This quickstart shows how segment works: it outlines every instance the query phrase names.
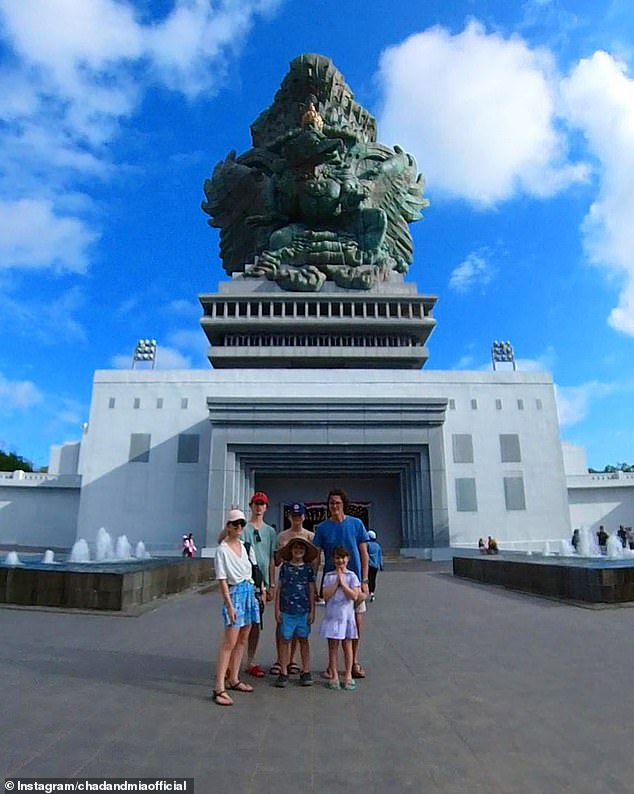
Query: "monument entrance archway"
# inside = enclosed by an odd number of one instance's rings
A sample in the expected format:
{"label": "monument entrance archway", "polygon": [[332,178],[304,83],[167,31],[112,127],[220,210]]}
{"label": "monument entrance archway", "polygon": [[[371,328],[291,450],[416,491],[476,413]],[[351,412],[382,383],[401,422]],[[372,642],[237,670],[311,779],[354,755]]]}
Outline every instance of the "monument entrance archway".
{"label": "monument entrance archway", "polygon": [[350,514],[362,519],[367,527],[375,530],[384,549],[397,550],[403,547],[401,512],[401,487],[399,474],[384,471],[372,473],[366,470],[349,471],[338,470],[334,465],[328,470],[315,469],[313,473],[300,475],[290,470],[285,474],[255,473],[255,489],[265,491],[269,497],[271,507],[266,516],[268,523],[276,523],[278,530],[284,526],[284,507],[295,501],[302,501],[307,507],[306,527],[313,530],[315,524],[327,517],[327,493],[334,488],[343,488],[351,502]]}
{"label": "monument entrance archway", "polygon": [[351,395],[343,398],[277,398],[209,400],[208,404],[212,426],[207,529],[207,544],[211,545],[222,523],[224,509],[231,504],[247,505],[251,493],[260,489],[268,492],[271,505],[266,518],[280,528],[283,520],[283,504],[294,501],[323,501],[332,487],[342,487],[353,500],[368,503],[370,527],[375,528],[386,548],[428,550],[449,545],[443,435],[446,400],[439,398],[360,398]]}

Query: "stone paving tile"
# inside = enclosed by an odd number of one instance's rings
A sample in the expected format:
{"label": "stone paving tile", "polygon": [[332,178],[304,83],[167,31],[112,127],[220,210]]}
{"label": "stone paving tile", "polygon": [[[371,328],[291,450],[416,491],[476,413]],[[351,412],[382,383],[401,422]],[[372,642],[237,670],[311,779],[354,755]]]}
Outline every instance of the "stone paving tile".
{"label": "stone paving tile", "polygon": [[[236,794],[254,794],[260,791],[259,782],[255,780],[255,772],[251,766],[243,765],[229,764],[225,758],[223,765],[213,764],[192,765],[188,776],[193,776],[195,780],[195,789],[198,794],[206,794],[206,792],[224,792]],[[298,789],[296,780],[295,794],[299,794],[302,789]],[[283,775],[277,777],[283,778]]]}
{"label": "stone paving tile", "polygon": [[[21,775],[142,776],[176,775],[195,776],[198,794],[228,789],[232,794],[292,791],[325,792],[481,794],[616,794],[633,791],[634,761],[630,753],[631,714],[627,669],[634,654],[631,610],[586,610],[453,579],[442,564],[412,563],[388,566],[379,579],[378,600],[370,606],[361,657],[368,674],[354,693],[332,692],[319,683],[307,690],[293,685],[281,691],[272,686],[273,677],[254,682],[255,694],[235,696],[235,707],[222,709],[211,702],[214,659],[221,632],[219,595],[181,595],[136,618],[0,609],[0,674],[3,714],[9,714],[0,744],[0,773]],[[272,611],[267,611],[258,662],[267,667],[274,661]],[[312,639],[314,679],[327,661],[324,641]],[[302,752],[290,755],[281,750],[291,742]]]}

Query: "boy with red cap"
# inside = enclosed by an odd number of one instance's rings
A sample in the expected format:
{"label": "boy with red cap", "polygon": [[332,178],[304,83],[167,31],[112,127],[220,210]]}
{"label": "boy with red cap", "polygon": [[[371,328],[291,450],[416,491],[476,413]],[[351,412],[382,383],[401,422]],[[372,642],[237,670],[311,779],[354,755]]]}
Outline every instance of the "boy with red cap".
{"label": "boy with red cap", "polygon": [[[266,591],[266,600],[270,601],[274,597],[275,589],[275,569],[274,554],[277,543],[277,535],[275,529],[264,521],[264,515],[268,507],[268,496],[262,491],[254,493],[249,502],[250,512],[250,519],[243,532],[243,540],[248,543],[253,550],[261,572]],[[260,636],[260,626],[254,624],[248,637],[247,660],[246,673],[260,679],[265,676],[265,670],[254,662]]]}

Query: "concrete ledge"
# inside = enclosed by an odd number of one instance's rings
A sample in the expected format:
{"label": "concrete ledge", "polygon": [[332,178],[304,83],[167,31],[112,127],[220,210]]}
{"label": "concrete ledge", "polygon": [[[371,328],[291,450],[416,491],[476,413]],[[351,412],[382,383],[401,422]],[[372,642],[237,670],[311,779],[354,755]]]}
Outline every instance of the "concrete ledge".
{"label": "concrete ledge", "polygon": [[85,566],[84,571],[80,565],[56,568],[18,566],[14,567],[0,566],[0,603],[25,606],[39,606],[88,610],[126,611],[148,603],[158,598],[200,586],[211,581],[214,576],[213,560],[198,558],[185,561],[179,558],[172,558],[119,565]]}
{"label": "concrete ledge", "polygon": [[453,556],[453,575],[484,583],[502,586],[511,589],[565,600],[613,604],[634,601],[634,564],[621,561],[579,560],[544,558],[536,560],[514,559],[502,555],[498,556],[464,557]]}

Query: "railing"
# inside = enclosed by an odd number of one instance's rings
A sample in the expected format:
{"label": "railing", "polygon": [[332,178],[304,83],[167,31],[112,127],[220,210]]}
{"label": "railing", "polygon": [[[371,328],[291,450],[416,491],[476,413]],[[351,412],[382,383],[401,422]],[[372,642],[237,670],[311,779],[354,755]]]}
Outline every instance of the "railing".
{"label": "railing", "polygon": [[77,474],[53,474],[42,472],[27,472],[20,470],[16,470],[12,472],[0,472],[0,484],[4,485],[15,484],[28,484],[32,485],[45,482],[56,483],[61,486],[70,487],[78,487],[81,483],[81,476]]}
{"label": "railing", "polygon": [[629,472],[617,471],[615,472],[591,473],[580,475],[568,475],[566,479],[569,487],[587,487],[594,484],[603,483],[614,485],[617,483],[625,485],[634,485],[634,472]]}

